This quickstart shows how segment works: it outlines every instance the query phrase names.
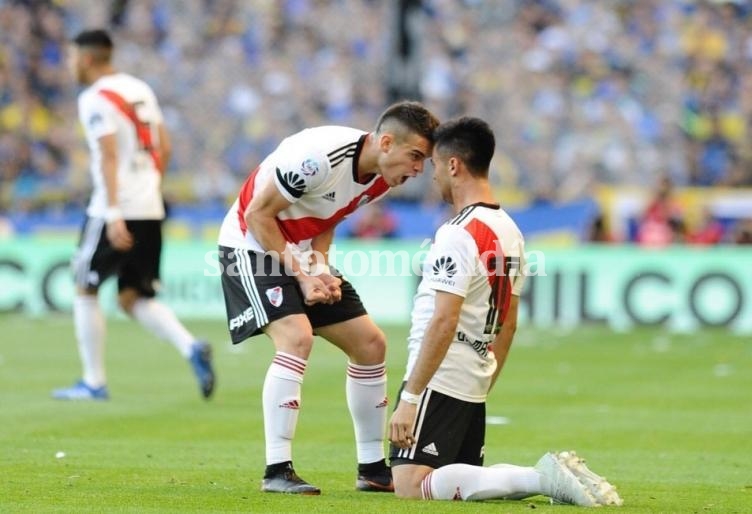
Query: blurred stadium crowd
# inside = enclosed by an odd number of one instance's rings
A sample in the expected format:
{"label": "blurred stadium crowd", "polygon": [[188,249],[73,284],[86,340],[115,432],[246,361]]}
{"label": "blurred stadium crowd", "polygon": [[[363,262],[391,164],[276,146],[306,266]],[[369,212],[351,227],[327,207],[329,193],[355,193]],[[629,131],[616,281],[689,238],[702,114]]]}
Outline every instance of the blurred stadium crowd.
{"label": "blurred stadium crowd", "polygon": [[[493,171],[494,184],[523,203],[541,201],[568,202],[590,197],[599,185],[651,187],[665,178],[678,186],[752,186],[752,153],[748,141],[752,124],[752,9],[745,1],[633,0],[423,0],[418,42],[422,100],[442,118],[468,113],[486,117],[497,133],[498,149]],[[83,0],[0,0],[0,212],[25,212],[84,203],[89,189],[86,153],[75,112],[76,89],[65,67],[65,41],[82,28],[109,26],[117,37],[117,67],[146,79],[158,93],[175,142],[175,157],[164,186],[172,203],[225,202],[252,167],[286,135],[307,126],[336,123],[368,129],[389,99],[385,83],[393,41],[393,2],[374,0],[121,0],[94,2]],[[397,195],[409,201],[424,201],[428,176],[405,185]]]}

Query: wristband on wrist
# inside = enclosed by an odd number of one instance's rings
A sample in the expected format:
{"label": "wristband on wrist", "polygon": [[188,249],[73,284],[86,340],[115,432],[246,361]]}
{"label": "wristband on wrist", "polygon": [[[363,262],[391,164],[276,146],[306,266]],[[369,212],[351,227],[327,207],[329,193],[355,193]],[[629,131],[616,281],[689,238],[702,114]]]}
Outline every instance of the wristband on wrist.
{"label": "wristband on wrist", "polygon": [[313,276],[317,276],[323,274],[332,274],[328,265],[324,263],[316,262],[310,268],[309,274]]}
{"label": "wristband on wrist", "polygon": [[421,400],[422,394],[412,394],[405,390],[403,390],[400,395],[400,399],[405,402],[413,405],[417,405]]}
{"label": "wristband on wrist", "polygon": [[120,208],[116,206],[108,206],[105,211],[104,218],[107,223],[123,218],[122,212]]}

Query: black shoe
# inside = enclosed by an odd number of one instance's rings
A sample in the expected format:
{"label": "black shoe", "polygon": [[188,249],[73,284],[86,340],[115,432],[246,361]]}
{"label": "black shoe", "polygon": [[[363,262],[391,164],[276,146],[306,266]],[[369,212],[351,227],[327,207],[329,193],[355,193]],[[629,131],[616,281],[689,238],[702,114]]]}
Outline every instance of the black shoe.
{"label": "black shoe", "polygon": [[356,482],[356,489],[360,491],[373,492],[394,492],[394,487],[391,470],[383,460],[373,463],[365,464],[359,464],[358,469],[358,476]]}
{"label": "black shoe", "polygon": [[299,477],[294,470],[290,461],[279,465],[268,466],[262,482],[262,491],[267,492],[308,495],[320,495],[320,489],[308,483]]}

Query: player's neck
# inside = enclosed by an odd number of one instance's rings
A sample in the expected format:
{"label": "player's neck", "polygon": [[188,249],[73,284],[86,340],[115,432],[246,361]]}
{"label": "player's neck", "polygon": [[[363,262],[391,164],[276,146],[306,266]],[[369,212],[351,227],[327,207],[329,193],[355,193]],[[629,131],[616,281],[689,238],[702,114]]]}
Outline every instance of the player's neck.
{"label": "player's neck", "polygon": [[457,213],[469,205],[481,203],[492,204],[497,203],[494,198],[488,180],[480,180],[470,179],[454,186],[452,192],[453,207]]}
{"label": "player's neck", "polygon": [[379,149],[374,144],[374,133],[368,133],[357,163],[357,174],[358,180],[362,180],[369,176],[378,172],[378,157]]}
{"label": "player's neck", "polygon": [[105,76],[110,75],[117,73],[117,71],[111,65],[101,66],[103,67],[94,68],[90,70],[87,77],[87,81],[89,85],[93,84],[101,78]]}

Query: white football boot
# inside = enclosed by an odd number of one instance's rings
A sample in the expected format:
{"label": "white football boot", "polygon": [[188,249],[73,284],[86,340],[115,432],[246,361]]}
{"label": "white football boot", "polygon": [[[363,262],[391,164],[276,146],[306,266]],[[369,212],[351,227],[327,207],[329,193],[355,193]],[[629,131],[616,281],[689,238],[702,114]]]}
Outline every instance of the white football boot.
{"label": "white football boot", "polygon": [[571,504],[579,506],[591,507],[600,506],[595,496],[590,491],[564,463],[558,459],[558,455],[550,452],[542,456],[534,467],[541,474],[542,493],[551,498],[552,502]]}
{"label": "white football boot", "polygon": [[573,451],[564,451],[557,454],[559,461],[563,463],[578,479],[581,483],[585,485],[591,494],[600,505],[610,505],[621,506],[623,502],[615,487],[604,478],[591,471],[585,464],[585,460],[580,457]]}

